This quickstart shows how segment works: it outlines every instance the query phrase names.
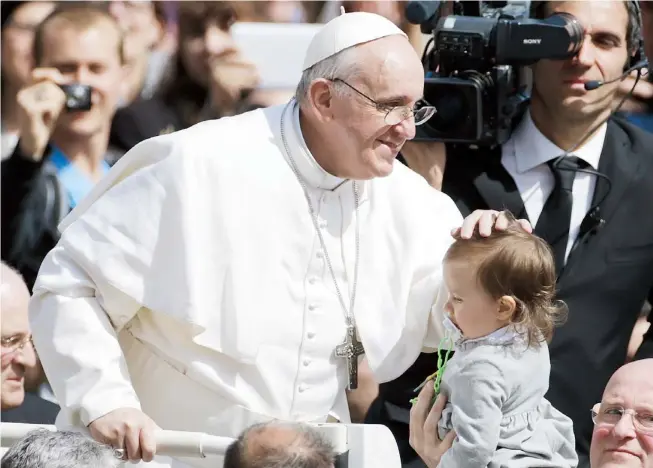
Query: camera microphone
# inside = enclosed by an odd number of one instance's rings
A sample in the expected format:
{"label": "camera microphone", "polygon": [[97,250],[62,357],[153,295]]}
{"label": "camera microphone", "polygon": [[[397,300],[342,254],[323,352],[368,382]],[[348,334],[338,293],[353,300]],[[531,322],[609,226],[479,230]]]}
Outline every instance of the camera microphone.
{"label": "camera microphone", "polygon": [[423,34],[431,34],[436,25],[439,14],[441,3],[440,1],[407,1],[405,8],[405,16],[408,22],[413,24],[420,25],[420,29]]}
{"label": "camera microphone", "polygon": [[606,222],[602,217],[600,211],[600,207],[596,206],[595,208],[589,211],[581,223],[578,234],[577,241],[574,246],[575,247],[576,243],[581,243],[586,240],[588,236],[592,235],[597,234],[600,229],[603,228]]}
{"label": "camera microphone", "polygon": [[648,66],[648,60],[642,60],[633,66],[627,69],[623,74],[616,78],[611,80],[607,81],[594,80],[586,82],[584,85],[585,90],[589,91],[597,89],[604,85],[613,83],[621,80],[627,77],[631,72],[636,70],[640,70]]}
{"label": "camera microphone", "polygon": [[413,24],[419,25],[425,22],[434,16],[440,7],[440,1],[408,1],[405,7],[405,16],[408,21]]}
{"label": "camera microphone", "polygon": [[579,246],[588,240],[590,236],[597,234],[601,228],[605,226],[606,222],[601,216],[599,204],[595,206],[595,208],[591,209],[583,219],[579,228],[579,231],[570,251],[569,259]]}

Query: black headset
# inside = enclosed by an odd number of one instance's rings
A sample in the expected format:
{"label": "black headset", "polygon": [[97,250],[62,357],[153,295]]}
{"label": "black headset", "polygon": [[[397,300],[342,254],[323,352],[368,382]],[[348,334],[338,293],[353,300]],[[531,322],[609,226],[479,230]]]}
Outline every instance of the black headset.
{"label": "black headset", "polygon": [[[631,37],[633,40],[633,47],[634,51],[631,56],[631,51],[629,51],[629,59],[625,69],[633,67],[641,61],[646,59],[644,49],[644,44],[642,34],[642,17],[640,5],[638,0],[629,0],[629,3],[635,12],[635,21],[632,26]],[[630,20],[630,9],[629,7],[629,22]]]}

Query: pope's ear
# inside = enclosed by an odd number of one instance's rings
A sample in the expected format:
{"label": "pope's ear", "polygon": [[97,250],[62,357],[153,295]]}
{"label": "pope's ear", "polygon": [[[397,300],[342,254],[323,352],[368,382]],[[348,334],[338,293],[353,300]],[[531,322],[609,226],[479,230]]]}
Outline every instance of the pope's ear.
{"label": "pope's ear", "polygon": [[331,120],[333,113],[333,96],[331,82],[328,80],[320,78],[313,81],[310,85],[308,91],[308,98],[316,112],[320,117],[321,120]]}
{"label": "pope's ear", "polygon": [[508,295],[504,295],[498,299],[497,303],[498,307],[497,314],[498,319],[502,321],[510,321],[514,315],[517,308],[517,303],[514,297]]}

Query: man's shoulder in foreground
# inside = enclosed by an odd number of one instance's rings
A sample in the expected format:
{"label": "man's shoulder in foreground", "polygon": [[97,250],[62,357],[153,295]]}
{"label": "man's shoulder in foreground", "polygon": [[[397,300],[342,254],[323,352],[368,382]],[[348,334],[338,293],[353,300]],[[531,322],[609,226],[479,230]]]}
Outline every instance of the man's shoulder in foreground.
{"label": "man's shoulder in foreground", "polygon": [[274,106],[272,107],[256,109],[239,115],[204,121],[183,130],[150,138],[136,146],[131,152],[138,151],[145,147],[153,148],[161,146],[167,148],[171,151],[182,152],[189,157],[196,157],[209,156],[213,158],[234,156],[249,152],[256,158],[258,149],[274,145],[276,130],[284,106]]}
{"label": "man's shoulder in foreground", "polygon": [[59,227],[64,229],[108,191],[128,177],[142,177],[144,182],[151,183],[156,180],[155,186],[165,183],[173,185],[208,189],[215,183],[217,177],[236,179],[244,174],[248,174],[254,168],[267,174],[269,167],[278,168],[276,161],[282,159],[268,157],[277,149],[274,122],[280,118],[282,107],[277,106],[263,109],[258,109],[236,116],[202,122],[183,130],[150,138],[139,143],[116,162],[107,176],[103,178]]}
{"label": "man's shoulder in foreground", "polygon": [[238,115],[200,122],[184,130],[167,135],[162,137],[178,138],[187,144],[191,144],[210,141],[213,147],[225,146],[229,147],[248,146],[260,142],[267,142],[274,137],[284,106],[280,105],[264,108],[259,108]]}

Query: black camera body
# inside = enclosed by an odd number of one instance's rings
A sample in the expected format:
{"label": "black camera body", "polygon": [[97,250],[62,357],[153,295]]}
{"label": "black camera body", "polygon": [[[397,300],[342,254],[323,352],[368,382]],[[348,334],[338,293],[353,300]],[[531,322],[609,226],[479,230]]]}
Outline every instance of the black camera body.
{"label": "black camera body", "polygon": [[[431,30],[433,47],[430,51],[426,48],[423,59],[426,71],[424,99],[437,108],[437,113],[417,130],[416,140],[452,142],[483,146],[491,146],[504,143],[510,136],[513,119],[522,112],[529,102],[529,83],[524,72],[525,67],[543,59],[568,59],[579,52],[584,36],[583,28],[573,16],[565,13],[553,15],[545,20],[529,19],[527,2],[461,2],[453,5],[464,14],[440,17],[438,2],[408,2],[406,11],[409,21],[420,24],[423,32]],[[416,14],[415,4],[420,4],[422,15]],[[412,5],[412,16],[407,12]],[[433,13],[428,19],[423,17]]]}
{"label": "black camera body", "polygon": [[87,111],[91,109],[92,105],[92,89],[90,86],[81,84],[66,84],[59,87],[64,91],[66,97],[65,106],[66,111]]}

